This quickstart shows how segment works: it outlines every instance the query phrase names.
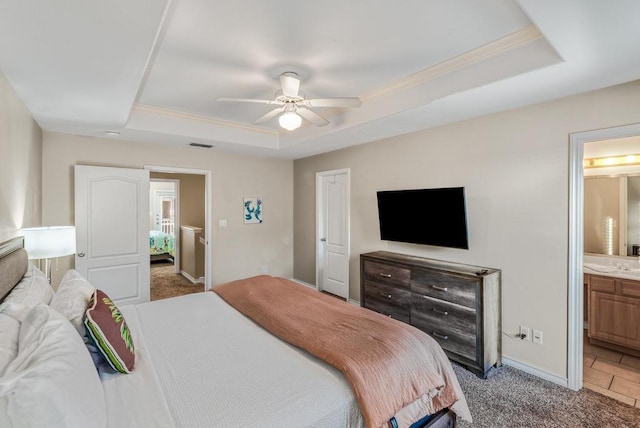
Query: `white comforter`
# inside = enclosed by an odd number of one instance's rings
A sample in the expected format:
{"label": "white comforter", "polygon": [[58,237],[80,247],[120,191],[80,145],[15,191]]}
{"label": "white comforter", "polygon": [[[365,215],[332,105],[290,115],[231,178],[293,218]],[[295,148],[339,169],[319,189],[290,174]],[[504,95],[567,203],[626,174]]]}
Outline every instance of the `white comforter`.
{"label": "white comforter", "polygon": [[110,427],[211,427],[215,426],[342,427],[362,427],[362,418],[351,389],[338,370],[273,336],[228,305],[214,293],[207,292],[121,308],[132,334],[136,349],[136,366],[133,374],[102,374]]}

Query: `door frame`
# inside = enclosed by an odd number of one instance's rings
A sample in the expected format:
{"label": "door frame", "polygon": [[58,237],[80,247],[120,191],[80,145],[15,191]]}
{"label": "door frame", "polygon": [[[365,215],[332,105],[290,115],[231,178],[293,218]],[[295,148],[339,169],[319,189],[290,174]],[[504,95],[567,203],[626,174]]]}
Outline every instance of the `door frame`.
{"label": "door frame", "polygon": [[576,391],[581,389],[583,384],[583,331],[584,327],[583,316],[583,297],[584,287],[583,278],[584,228],[583,224],[584,214],[584,200],[583,196],[584,180],[583,160],[584,156],[584,143],[603,140],[629,137],[640,135],[640,123],[629,125],[570,134],[569,173],[569,242],[568,265],[568,314],[567,379],[569,388]]}
{"label": "door frame", "polygon": [[347,235],[345,240],[346,246],[346,256],[347,260],[345,264],[346,271],[347,291],[347,301],[350,297],[350,210],[351,203],[350,198],[350,168],[342,168],[333,170],[317,172],[316,175],[316,229],[315,238],[316,264],[315,268],[316,272],[316,280],[315,287],[318,291],[322,291],[321,283],[323,255],[323,246],[321,239],[324,233],[323,212],[322,208],[324,201],[322,187],[323,177],[346,174],[346,190],[345,194],[346,202],[346,215],[347,221],[345,233]]}
{"label": "door frame", "polygon": [[[179,265],[180,267],[180,236],[179,232],[180,222],[180,179],[150,178],[150,182],[172,182],[174,186],[174,225],[174,273],[179,274],[180,272]],[[154,173],[158,171],[150,171]],[[155,209],[150,207],[152,211]]]}
{"label": "door frame", "polygon": [[205,280],[204,287],[206,292],[212,288],[214,271],[213,266],[212,250],[213,236],[212,224],[213,202],[213,179],[211,170],[190,168],[166,166],[149,165],[145,165],[144,168],[152,172],[165,173],[174,173],[198,175],[204,175],[205,179],[205,238],[206,242],[205,251]]}

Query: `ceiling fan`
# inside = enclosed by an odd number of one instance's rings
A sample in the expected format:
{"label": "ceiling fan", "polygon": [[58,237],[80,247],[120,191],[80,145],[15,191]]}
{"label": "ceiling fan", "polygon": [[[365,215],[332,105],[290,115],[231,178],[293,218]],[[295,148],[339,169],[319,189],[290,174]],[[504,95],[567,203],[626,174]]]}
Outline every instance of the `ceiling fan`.
{"label": "ceiling fan", "polygon": [[255,124],[265,123],[280,114],[279,121],[280,126],[288,130],[294,130],[301,126],[302,118],[318,126],[325,126],[330,122],[310,109],[316,107],[338,107],[342,108],[357,107],[361,105],[360,99],[355,97],[337,98],[327,98],[305,99],[305,95],[300,89],[300,80],[296,72],[284,72],[280,76],[281,89],[276,92],[273,100],[254,99],[242,98],[228,98],[224,97],[216,99],[219,101],[228,102],[241,102],[260,103],[278,106],[255,121]]}

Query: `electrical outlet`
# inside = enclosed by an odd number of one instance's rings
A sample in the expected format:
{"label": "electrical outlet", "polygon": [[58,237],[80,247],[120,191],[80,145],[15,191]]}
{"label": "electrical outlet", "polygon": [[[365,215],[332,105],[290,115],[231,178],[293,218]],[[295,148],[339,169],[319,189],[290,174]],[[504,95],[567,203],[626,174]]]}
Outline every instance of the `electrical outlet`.
{"label": "electrical outlet", "polygon": [[219,222],[219,226],[220,228],[224,228],[227,227],[227,220],[225,219],[220,219]]}
{"label": "electrical outlet", "polygon": [[268,273],[268,267],[267,265],[263,265],[262,268],[262,273]]}
{"label": "electrical outlet", "polygon": [[520,326],[520,332],[521,336],[523,335],[525,336],[521,339],[527,341],[531,341],[531,329],[528,327],[524,326]]}
{"label": "electrical outlet", "polygon": [[533,335],[532,337],[533,343],[539,344],[543,344],[543,332],[538,330],[533,329]]}

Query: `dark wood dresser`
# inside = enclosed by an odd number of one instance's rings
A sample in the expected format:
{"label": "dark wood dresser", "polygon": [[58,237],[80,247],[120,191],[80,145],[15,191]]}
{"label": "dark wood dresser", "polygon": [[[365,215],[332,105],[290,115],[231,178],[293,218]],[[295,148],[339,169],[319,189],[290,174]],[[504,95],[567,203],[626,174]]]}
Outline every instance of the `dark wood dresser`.
{"label": "dark wood dresser", "polygon": [[448,262],[382,251],[361,254],[361,306],[368,308],[417,327],[433,337],[442,347],[450,359],[459,363],[483,378],[492,366],[501,364],[501,270]]}

